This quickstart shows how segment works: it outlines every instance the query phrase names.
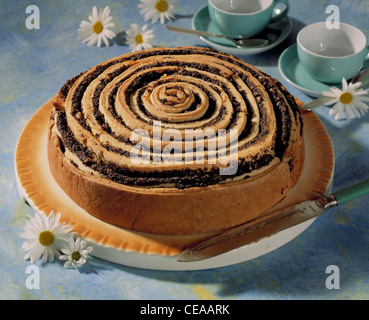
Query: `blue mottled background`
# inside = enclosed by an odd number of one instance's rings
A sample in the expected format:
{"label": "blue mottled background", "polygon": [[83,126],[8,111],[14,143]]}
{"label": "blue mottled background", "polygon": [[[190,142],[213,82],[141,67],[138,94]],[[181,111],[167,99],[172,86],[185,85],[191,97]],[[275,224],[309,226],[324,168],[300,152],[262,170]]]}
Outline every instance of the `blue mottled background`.
{"label": "blue mottled background", "polygon": [[[275,251],[254,260],[223,268],[204,271],[178,272],[151,271],[122,266],[100,260],[95,258],[78,270],[64,269],[60,262],[42,265],[40,261],[36,263],[40,270],[40,289],[30,290],[26,288],[26,267],[31,263],[23,260],[23,255],[19,249],[24,241],[17,235],[21,230],[23,217],[34,213],[19,197],[15,183],[14,170],[14,154],[17,141],[22,129],[40,106],[52,97],[67,79],[105,60],[129,51],[122,36],[132,23],[146,24],[137,7],[138,1],[89,1],[8,0],[0,2],[0,237],[0,299],[369,299],[369,293],[369,196],[365,196],[348,204],[332,209],[317,220],[308,230],[286,245]],[[360,27],[369,38],[369,1],[353,0],[322,1],[291,0],[290,16],[293,23],[293,32],[282,44],[270,51],[256,55],[240,57],[253,64],[275,77],[280,78],[291,92],[303,101],[310,101],[309,97],[283,81],[277,67],[278,58],[283,50],[295,42],[297,32],[305,25],[326,19],[325,8],[330,4],[339,5],[342,21]],[[335,174],[334,187],[339,188],[369,177],[369,115],[350,121],[335,121],[328,113],[329,107],[320,107],[316,112],[326,127],[331,137],[335,152]],[[109,47],[88,47],[77,39],[77,31],[81,20],[86,20],[94,5],[101,7],[110,6],[115,25],[114,30],[118,36]],[[191,45],[205,45],[196,36],[172,34],[159,23],[146,22],[154,31],[157,45],[166,46]],[[180,7],[174,24],[185,27],[191,27],[192,16],[201,7],[206,4],[206,0],[178,1]],[[25,26],[26,15],[25,10],[29,4],[38,5],[41,15],[40,30],[28,30]],[[340,289],[328,290],[325,285],[327,276],[325,272],[327,265],[337,265],[340,270]]]}

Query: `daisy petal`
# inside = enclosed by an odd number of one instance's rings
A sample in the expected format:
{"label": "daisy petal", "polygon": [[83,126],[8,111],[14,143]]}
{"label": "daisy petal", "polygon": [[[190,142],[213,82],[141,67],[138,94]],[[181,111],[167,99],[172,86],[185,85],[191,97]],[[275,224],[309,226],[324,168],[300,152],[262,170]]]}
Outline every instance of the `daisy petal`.
{"label": "daisy petal", "polygon": [[352,93],[352,94],[356,96],[361,95],[368,95],[369,93],[368,91],[360,90]]}
{"label": "daisy petal", "polygon": [[113,31],[109,30],[105,30],[105,34],[106,38],[111,39],[115,37],[116,35]]}
{"label": "daisy petal", "polygon": [[346,105],[345,108],[345,112],[347,120],[352,120],[350,119],[354,118],[354,114],[353,109],[350,105]]}
{"label": "daisy petal", "polygon": [[109,6],[106,6],[103,11],[102,13],[101,20],[105,22],[106,19],[109,18],[110,13],[110,9]]}
{"label": "daisy petal", "polygon": [[351,83],[349,84],[349,88],[352,92],[360,88],[361,84],[361,82],[357,82],[355,83]]}
{"label": "daisy petal", "polygon": [[355,101],[355,103],[358,107],[358,109],[363,113],[361,114],[365,114],[369,109],[369,106],[364,103],[363,102],[358,100],[359,101]]}
{"label": "daisy petal", "polygon": [[348,87],[347,80],[344,78],[342,78],[342,91],[345,92],[346,92]]}
{"label": "daisy petal", "polygon": [[98,13],[97,8],[95,5],[92,10],[92,18],[94,21],[98,20]]}

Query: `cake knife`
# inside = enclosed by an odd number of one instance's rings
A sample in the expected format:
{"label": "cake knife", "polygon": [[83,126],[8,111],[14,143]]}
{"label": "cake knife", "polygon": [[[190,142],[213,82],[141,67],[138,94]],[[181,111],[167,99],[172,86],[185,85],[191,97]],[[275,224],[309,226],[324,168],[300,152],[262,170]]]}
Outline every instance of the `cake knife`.
{"label": "cake knife", "polygon": [[329,194],[320,196],[317,200],[305,201],[265,215],[246,223],[229,229],[217,235],[194,244],[187,248],[178,256],[177,261],[182,262],[188,262],[206,259],[213,257],[245,245],[301,223],[321,215],[325,210],[345,203],[355,199],[365,194],[369,193],[369,178],[356,184]]}

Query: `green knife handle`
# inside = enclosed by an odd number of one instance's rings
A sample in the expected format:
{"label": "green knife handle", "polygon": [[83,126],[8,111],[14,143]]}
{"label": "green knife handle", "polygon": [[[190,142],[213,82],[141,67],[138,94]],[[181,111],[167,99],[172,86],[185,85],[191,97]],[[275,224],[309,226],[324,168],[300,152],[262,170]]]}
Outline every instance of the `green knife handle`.
{"label": "green knife handle", "polygon": [[368,193],[369,193],[369,179],[365,180],[351,186],[347,187],[343,189],[332,193],[332,194],[336,199],[339,205],[346,203]]}

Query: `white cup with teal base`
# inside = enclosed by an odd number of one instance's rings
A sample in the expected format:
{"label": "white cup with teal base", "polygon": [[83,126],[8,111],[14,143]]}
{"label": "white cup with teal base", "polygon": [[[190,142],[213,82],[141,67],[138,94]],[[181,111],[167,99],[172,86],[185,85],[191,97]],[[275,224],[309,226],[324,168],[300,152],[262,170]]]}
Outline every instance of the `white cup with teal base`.
{"label": "white cup with teal base", "polygon": [[307,26],[301,29],[297,36],[297,50],[299,61],[313,79],[326,83],[340,83],[344,77],[347,81],[358,73],[363,66],[369,65],[369,50],[366,37],[362,31],[355,27],[344,23],[339,23],[338,29],[331,29],[327,27],[326,22],[318,22]]}
{"label": "white cup with teal base", "polygon": [[289,9],[289,4],[288,0],[208,0],[208,7],[210,19],[217,29],[224,35],[235,38],[245,38],[254,36],[264,30],[268,24],[276,22],[287,16]]}

